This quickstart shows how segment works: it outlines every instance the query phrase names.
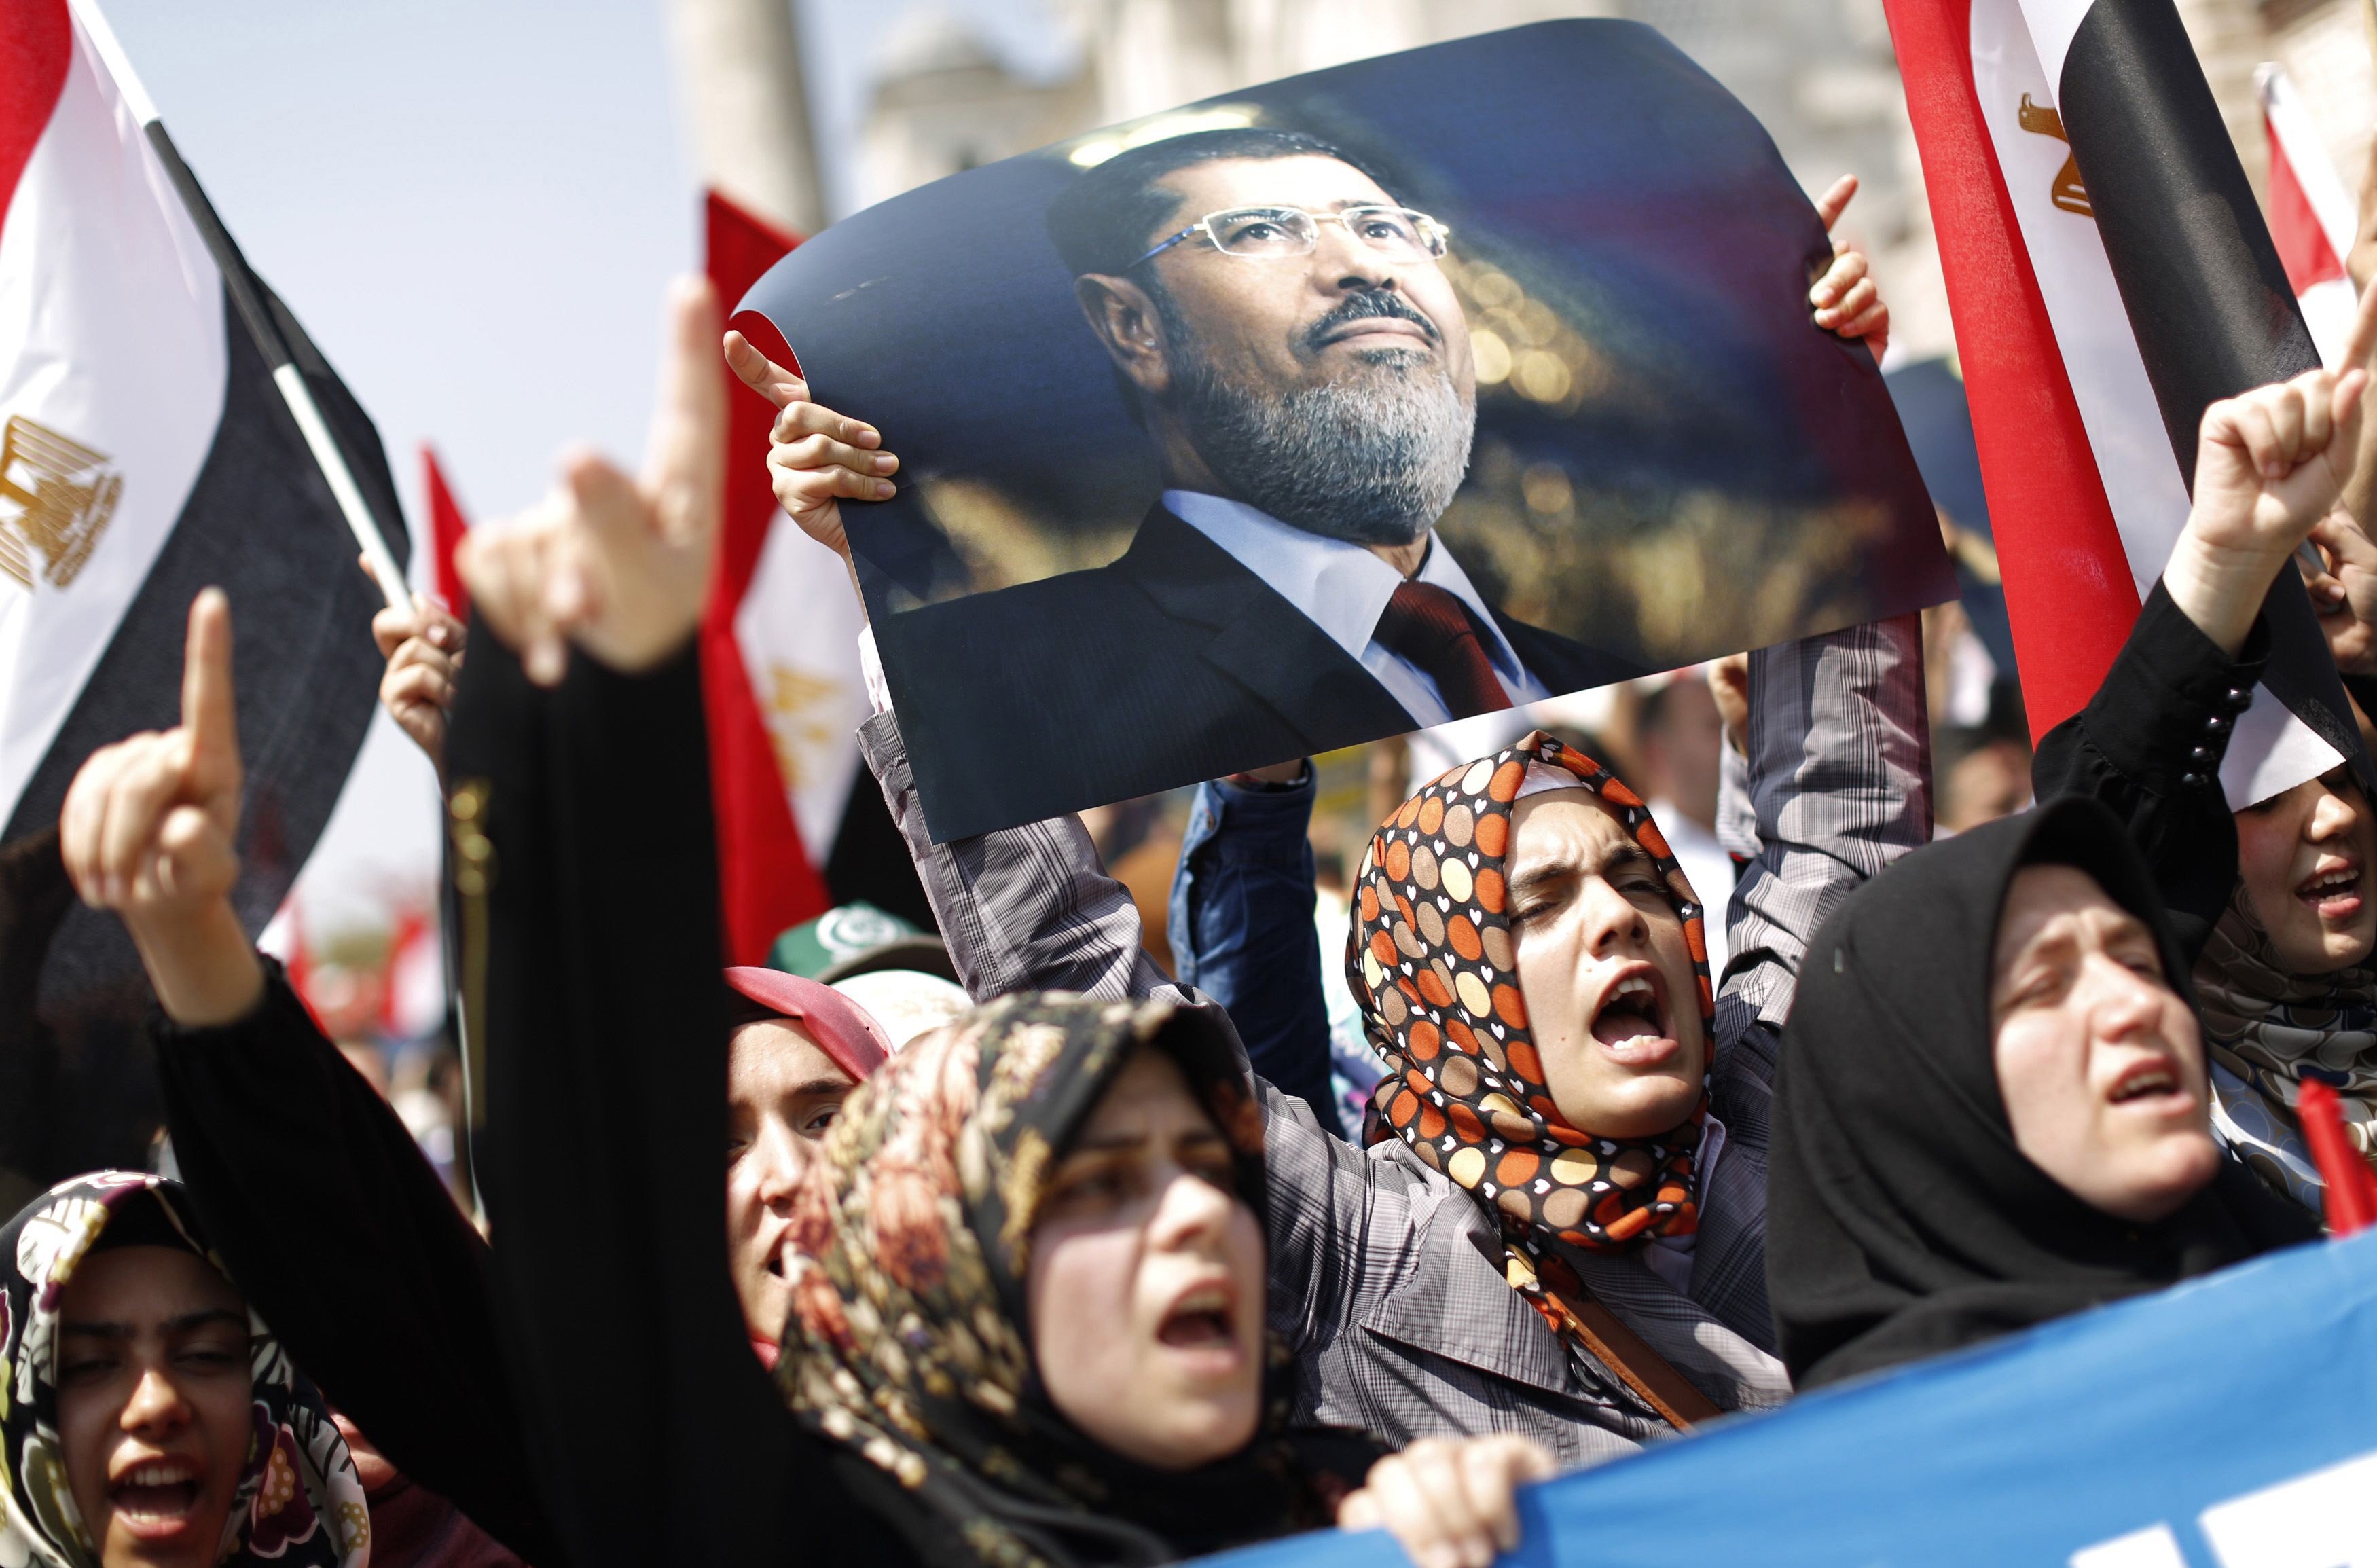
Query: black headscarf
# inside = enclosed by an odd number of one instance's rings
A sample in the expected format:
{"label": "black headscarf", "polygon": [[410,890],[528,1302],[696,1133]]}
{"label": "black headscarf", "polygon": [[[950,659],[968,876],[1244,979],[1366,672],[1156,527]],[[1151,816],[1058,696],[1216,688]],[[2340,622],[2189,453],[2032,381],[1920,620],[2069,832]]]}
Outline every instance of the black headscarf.
{"label": "black headscarf", "polygon": [[1262,1117],[1220,1019],[1200,1011],[1049,994],[1011,996],[983,1007],[895,1055],[846,1105],[796,1191],[785,1255],[793,1296],[777,1381],[806,1428],[878,1467],[903,1497],[885,1507],[924,1560],[974,1568],[1140,1568],[1329,1523],[1335,1497],[1356,1483],[1378,1451],[1356,1434],[1287,1432],[1290,1362],[1282,1346],[1269,1345],[1264,1424],[1246,1450],[1194,1471],[1155,1471],[1108,1452],[1058,1412],[1046,1395],[1033,1352],[1025,1297],[1032,1231],[1055,1169],[1137,1047],[1159,1049],[1177,1065],[1232,1148],[1236,1191],[1259,1218],[1265,1206]]}
{"label": "black headscarf", "polygon": [[1991,962],[2001,907],[2014,875],[2026,865],[2055,864],[2079,868],[2154,933],[2169,983],[2192,1006],[2187,968],[2151,880],[2118,820],[2094,801],[2069,797],[1919,850],[1860,889],[1817,929],[1799,984],[1776,1086],[1766,1226],[1769,1287],[1784,1360],[1801,1389],[1970,1344],[2211,1271],[2318,1233],[2307,1216],[2268,1195],[2233,1158],[2174,1215],[2152,1225],[2132,1224],[2087,1205],[2017,1149],[1996,1079],[1989,999]]}

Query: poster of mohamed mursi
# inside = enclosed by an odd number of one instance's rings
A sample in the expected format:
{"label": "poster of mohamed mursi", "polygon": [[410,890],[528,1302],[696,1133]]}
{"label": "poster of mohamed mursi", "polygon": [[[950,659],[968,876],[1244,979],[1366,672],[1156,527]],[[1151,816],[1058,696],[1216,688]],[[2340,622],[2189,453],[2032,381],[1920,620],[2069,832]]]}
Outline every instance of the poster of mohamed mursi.
{"label": "poster of mohamed mursi", "polygon": [[892,499],[842,509],[880,654],[933,836],[943,841],[1940,603],[1956,591],[1931,509],[1871,353],[1815,326],[1806,293],[1832,250],[1815,211],[1756,119],[1656,31],[1631,22],[1578,19],[1493,33],[1284,79],[962,173],[848,217],[799,247],[753,288],[736,322],[793,351],[816,401],[875,425],[903,463]]}

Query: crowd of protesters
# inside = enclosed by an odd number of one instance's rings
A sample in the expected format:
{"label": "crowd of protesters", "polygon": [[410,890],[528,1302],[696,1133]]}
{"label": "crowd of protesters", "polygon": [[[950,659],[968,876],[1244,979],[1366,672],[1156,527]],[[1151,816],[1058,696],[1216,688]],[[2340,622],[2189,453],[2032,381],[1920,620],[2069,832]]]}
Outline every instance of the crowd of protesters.
{"label": "crowd of protesters", "polygon": [[[7,851],[10,941],[78,896],[122,917],[151,983],[172,1172],[91,1172],[34,1198],[0,1234],[0,1564],[918,1562],[1153,1564],[1308,1528],[1387,1528],[1422,1568],[1479,1568],[1518,1541],[1517,1487],[1852,1377],[2163,1287],[2319,1234],[2320,1182],[2292,1111],[2306,1072],[2336,1077],[2362,1151],[2377,1115],[2377,824],[2349,767],[2231,811],[2218,765],[2267,655],[2259,606],[2309,539],[2327,569],[2311,585],[2347,676],[2377,675],[2366,392],[2377,305],[2364,308],[2345,367],[2253,390],[2204,414],[2187,529],[2098,697],[2029,757],[2005,727],[1969,723],[1934,808],[1953,615],[1849,627],[1577,704],[1481,715],[1379,751],[1362,836],[1332,842],[1310,760],[1207,783],[1188,797],[936,844],[915,796],[896,706],[872,664],[861,750],[912,857],[938,936],[874,916],[787,937],[770,967],[724,968],[696,635],[718,526],[727,365],[778,409],[769,468],[790,522],[847,557],[842,509],[891,493],[888,434],[816,403],[687,283],[672,297],[667,377],[645,472],[574,455],[538,507],[467,541],[470,625],[426,602],[378,618],[388,711],[437,764],[452,831],[455,1005],[473,1053],[467,1176],[449,1180],[354,1053],[339,1049],[231,908],[244,793],[230,659],[234,608],[210,590],[190,606],[180,725],[94,753],[66,798],[56,837]],[[1875,347],[1888,324],[1860,256],[1844,249],[1810,289],[1812,326]],[[1170,880],[1122,873],[1141,844]]]}

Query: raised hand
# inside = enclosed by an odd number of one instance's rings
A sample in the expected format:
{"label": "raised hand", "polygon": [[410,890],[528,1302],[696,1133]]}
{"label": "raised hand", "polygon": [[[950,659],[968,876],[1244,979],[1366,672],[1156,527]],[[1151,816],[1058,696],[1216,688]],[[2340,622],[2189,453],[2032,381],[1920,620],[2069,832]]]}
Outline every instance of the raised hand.
{"label": "raised hand", "polygon": [[193,1026],[229,1022],[251,1008],[261,987],[260,971],[228,897],[240,869],[235,845],[245,775],[237,744],[229,604],[220,589],[197,594],[189,612],[179,726],[167,732],[141,734],[98,750],[84,764],[70,785],[60,815],[61,853],[69,876],[85,904],[119,913],[138,947],[161,1002],[175,1020]]}
{"label": "raised hand", "polygon": [[[2311,528],[2310,539],[2318,548],[2325,569],[2314,576],[2305,569],[2306,584],[2338,669],[2349,675],[2377,675],[2377,546],[2350,511],[2338,507]],[[2377,421],[2363,420],[2363,462],[2370,461],[2365,451],[2369,430]]]}
{"label": "raised hand", "polygon": [[738,332],[727,332],[723,340],[727,364],[746,385],[768,399],[780,411],[770,432],[769,464],[771,485],[781,506],[803,532],[848,559],[849,550],[839,504],[843,499],[872,501],[889,499],[897,490],[890,476],[899,471],[900,459],[881,449],[881,436],[875,428],[810,401],[806,384],[793,372],[774,364]]}
{"label": "raised hand", "polygon": [[1514,1497],[1519,1485],[1547,1478],[1557,1472],[1551,1453],[1533,1439],[1508,1433],[1472,1439],[1424,1438],[1373,1466],[1362,1488],[1347,1496],[1339,1506],[1338,1525],[1345,1530],[1387,1527],[1417,1568],[1487,1568],[1498,1553],[1516,1549],[1521,1535]]}
{"label": "raised hand", "polygon": [[2341,373],[2322,369],[2212,404],[2201,423],[2192,512],[2164,571],[2165,587],[2174,601],[2214,642],[2232,656],[2241,649],[2273,579],[2321,520],[2335,508],[2362,460],[2362,409],[2372,354],[2377,354],[2377,290],[2363,298]]}
{"label": "raised hand", "polygon": [[[1890,327],[1889,308],[1881,300],[1864,255],[1845,241],[1834,240],[1834,258],[1825,271],[1811,285],[1809,297],[1818,325],[1849,341],[1863,341],[1878,362],[1886,349]],[[1816,209],[1829,234],[1860,186],[1855,175],[1843,175],[1819,198]]]}
{"label": "raised hand", "polygon": [[372,619],[372,636],[388,664],[379,689],[379,702],[401,729],[443,772],[442,750],[448,714],[453,700],[455,678],[462,666],[467,627],[435,600],[415,593],[410,612],[383,608]]}
{"label": "raised hand", "polygon": [[673,286],[669,304],[670,342],[643,473],[632,477],[596,453],[580,449],[564,454],[556,485],[539,503],[514,518],[472,530],[458,551],[458,566],[479,613],[494,634],[519,652],[531,680],[550,687],[565,676],[570,643],[614,669],[633,673],[659,664],[687,641],[699,624],[719,533],[725,422],[724,393],[711,354],[719,331],[715,292],[703,281],[687,278]]}

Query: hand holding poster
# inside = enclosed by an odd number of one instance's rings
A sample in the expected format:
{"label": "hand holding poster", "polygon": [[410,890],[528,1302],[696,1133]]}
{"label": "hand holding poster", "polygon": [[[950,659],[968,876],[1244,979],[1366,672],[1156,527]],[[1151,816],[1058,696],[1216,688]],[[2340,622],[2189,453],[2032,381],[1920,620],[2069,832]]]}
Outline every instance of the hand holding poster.
{"label": "hand holding poster", "polygon": [[1659,35],[1636,24],[1580,20],[1511,30],[1295,78],[963,174],[861,213],[810,241],[756,286],[736,324],[790,346],[818,402],[875,425],[903,461],[898,496],[843,514],[935,836],[973,832],[1918,607],[1953,592],[1930,508],[1869,353],[1812,322],[1807,288],[1831,252],[1821,223],[1755,119]]}

